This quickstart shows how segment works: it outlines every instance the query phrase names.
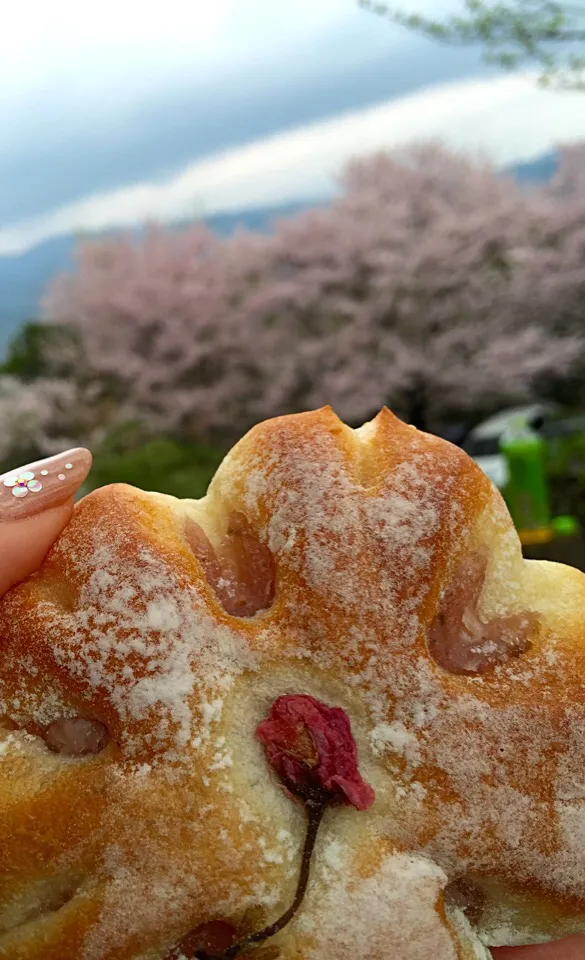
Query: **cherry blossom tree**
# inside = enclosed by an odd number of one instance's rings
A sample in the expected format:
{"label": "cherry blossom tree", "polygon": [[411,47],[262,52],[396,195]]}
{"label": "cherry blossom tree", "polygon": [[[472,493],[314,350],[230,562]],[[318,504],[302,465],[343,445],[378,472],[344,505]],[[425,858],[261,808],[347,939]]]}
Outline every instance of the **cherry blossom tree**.
{"label": "cherry blossom tree", "polygon": [[251,325],[243,304],[249,287],[258,282],[266,257],[267,239],[243,233],[225,242],[200,225],[184,231],[165,231],[153,226],[139,245],[124,237],[80,247],[77,274],[58,278],[47,296],[45,318],[74,326],[82,335],[87,365],[116,398],[119,419],[146,419],[155,427],[189,438],[229,433],[250,420],[249,407],[265,383],[276,354],[276,332],[271,333],[269,323]]}
{"label": "cherry blossom tree", "polygon": [[0,473],[37,458],[67,449],[73,445],[69,431],[71,411],[73,407],[75,389],[74,384],[48,378],[33,384],[24,384],[17,378],[6,375],[0,377]]}
{"label": "cherry blossom tree", "polygon": [[555,330],[561,332],[580,332],[583,328],[583,308],[585,297],[585,143],[566,145],[559,153],[559,162],[556,175],[538,196],[545,228],[540,244],[533,243],[519,252],[523,259],[522,270],[518,272],[518,281],[521,285],[520,296],[526,298],[529,290],[538,290],[538,320],[543,323],[547,316],[554,324]]}
{"label": "cherry blossom tree", "polygon": [[158,429],[184,438],[235,437],[258,419],[329,403],[349,422],[361,422],[386,403],[417,426],[435,429],[450,418],[491,410],[502,404],[527,400],[568,374],[583,353],[580,325],[568,319],[577,309],[585,275],[576,258],[584,228],[561,190],[526,190],[486,166],[430,145],[403,153],[375,155],[352,163],[343,174],[341,196],[332,204],[278,223],[269,237],[240,234],[223,241],[199,225],[182,231],[152,229],[139,244],[121,238],[81,248],[77,273],[57,279],[46,297],[45,316],[48,321],[74,326],[85,345],[86,362],[116,398],[116,415],[146,420]]}
{"label": "cherry blossom tree", "polygon": [[[470,162],[432,146],[392,156],[381,154],[355,162],[345,171],[343,197],[329,210],[312,212],[279,225],[276,262],[287,279],[272,285],[273,307],[300,347],[285,354],[291,395],[300,400],[291,384],[300,385],[303,400],[309,407],[330,401],[347,419],[360,421],[385,401],[418,426],[435,428],[447,417],[527,399],[550,378],[563,377],[583,351],[580,337],[567,330],[564,336],[554,334],[554,312],[543,310],[540,294],[548,276],[531,274],[531,288],[523,281],[527,247],[554,261],[554,268],[562,271],[563,245],[548,243],[552,212],[548,200],[519,188],[515,182],[498,177],[490,167]],[[585,278],[583,270],[569,281],[578,286]],[[280,371],[280,390],[285,381]]]}

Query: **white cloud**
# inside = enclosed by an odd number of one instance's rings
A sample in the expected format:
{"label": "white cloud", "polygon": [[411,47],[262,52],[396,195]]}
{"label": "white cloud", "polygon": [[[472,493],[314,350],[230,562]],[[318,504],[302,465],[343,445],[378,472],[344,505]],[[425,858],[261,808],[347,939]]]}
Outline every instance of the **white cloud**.
{"label": "white cloud", "polygon": [[287,14],[275,0],[167,0],[151,3],[146,0],[104,0],[90,5],[74,0],[27,0],[23,3],[6,1],[2,5],[0,40],[0,110],[10,104],[57,91],[67,98],[95,93],[95,101],[108,91],[115,98],[141,86],[160,89],[161,82],[169,82],[181,75],[208,73],[210,69],[237,61],[253,66],[255,59],[269,55],[356,13],[354,0],[297,0]]}
{"label": "white cloud", "polygon": [[341,166],[354,154],[405,145],[412,141],[437,137],[454,148],[483,153],[500,166],[537,156],[559,142],[585,138],[585,111],[578,109],[577,95],[554,93],[538,89],[530,76],[501,76],[492,80],[437,85],[402,99],[288,132],[194,163],[177,176],[163,183],[144,183],[105,194],[89,197],[35,220],[15,224],[0,231],[0,254],[18,253],[50,237],[82,231],[131,226],[150,218],[169,222],[191,216],[331,195]]}

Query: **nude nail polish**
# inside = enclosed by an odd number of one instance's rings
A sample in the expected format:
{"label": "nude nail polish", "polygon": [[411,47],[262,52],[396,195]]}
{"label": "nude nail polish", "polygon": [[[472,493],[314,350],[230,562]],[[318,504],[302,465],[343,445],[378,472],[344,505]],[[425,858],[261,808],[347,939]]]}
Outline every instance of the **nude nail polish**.
{"label": "nude nail polish", "polygon": [[22,467],[0,476],[0,521],[24,519],[64,503],[71,498],[87,477],[92,463],[92,454],[86,448],[74,448],[63,453]]}

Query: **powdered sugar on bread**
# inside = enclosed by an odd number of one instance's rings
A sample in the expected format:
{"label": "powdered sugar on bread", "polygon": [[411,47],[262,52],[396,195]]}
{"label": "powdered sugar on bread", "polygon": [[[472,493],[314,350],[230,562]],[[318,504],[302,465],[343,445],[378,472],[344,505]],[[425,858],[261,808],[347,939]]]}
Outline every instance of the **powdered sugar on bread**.
{"label": "powdered sugar on bread", "polygon": [[[304,817],[272,778],[254,731],[278,695],[303,692],[347,712],[357,744],[361,772],[377,793],[369,811],[327,813],[303,910],[272,942],[284,958],[385,960],[389,952],[401,960],[486,958],[484,943],[543,939],[585,928],[585,859],[582,776],[585,758],[585,578],[574,570],[523,562],[517,537],[499,495],[463,452],[402,424],[385,410],[370,424],[353,432],[328,409],[260,424],[233,449],[202,501],[180,501],[115,485],[85,499],[41,572],[0,602],[0,712],[7,732],[0,734],[0,778],[20,775],[18,796],[0,789],[0,812],[9,832],[0,859],[0,896],[29,905],[16,924],[0,926],[0,958],[62,960],[64,945],[71,960],[157,960],[192,927],[220,916],[241,926],[247,910],[261,908],[272,919],[291,901],[298,871]],[[47,754],[42,733],[51,722],[82,714],[107,726],[113,741],[95,757],[66,758]],[[246,557],[273,558],[275,580],[251,616],[232,616],[221,600],[250,588]],[[65,865],[77,878],[70,899],[56,912],[33,898],[31,883],[61,876]],[[471,916],[443,899],[446,888],[464,877],[481,907]],[[442,661],[429,642],[439,623],[447,626],[442,651],[458,643],[457,657]],[[68,803],[76,813],[77,828],[52,830],[54,818]],[[17,840],[27,830],[30,859],[17,862]],[[203,533],[194,548],[187,520]],[[525,630],[521,643],[505,632]]]}

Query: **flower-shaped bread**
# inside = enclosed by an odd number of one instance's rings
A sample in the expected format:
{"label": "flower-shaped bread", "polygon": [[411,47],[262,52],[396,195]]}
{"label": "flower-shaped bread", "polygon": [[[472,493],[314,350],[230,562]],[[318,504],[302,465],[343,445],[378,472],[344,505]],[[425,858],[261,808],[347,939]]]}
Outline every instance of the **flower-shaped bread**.
{"label": "flower-shaped bread", "polygon": [[355,432],[326,410],[268,421],[251,431],[225,459],[203,501],[180,501],[118,485],[88,495],[39,572],[0,601],[0,959],[5,960],[148,960],[243,955],[260,960],[486,960],[486,945],[536,942],[585,929],[585,576],[567,567],[523,561],[517,536],[498,492],[463,452],[440,440],[420,433],[384,412]]}

